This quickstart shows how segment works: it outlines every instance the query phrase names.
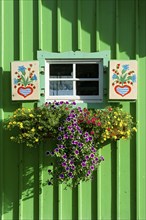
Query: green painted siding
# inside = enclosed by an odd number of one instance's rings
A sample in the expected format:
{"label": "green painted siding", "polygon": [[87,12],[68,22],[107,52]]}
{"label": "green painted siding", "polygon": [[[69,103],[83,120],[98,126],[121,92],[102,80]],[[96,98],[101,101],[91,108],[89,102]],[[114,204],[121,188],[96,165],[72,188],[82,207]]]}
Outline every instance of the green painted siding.
{"label": "green painted siding", "polygon": [[[86,220],[146,220],[146,152],[145,148],[146,140],[146,83],[146,1],[144,0],[33,0],[0,0],[0,217],[1,220],[12,220],[16,219],[25,220],[52,220],[56,219],[61,220],[69,220],[73,219]],[[34,106],[34,102],[24,103],[11,101],[10,74],[10,62],[14,60],[33,60],[37,59],[37,50],[42,50],[50,52],[57,52],[76,51],[91,52],[111,50],[111,59],[138,59],[138,98],[137,102],[121,102],[125,110],[129,111],[138,122],[138,132],[131,140],[125,141],[119,141],[102,149],[101,152],[104,156],[105,160],[99,168],[95,176],[94,181],[80,184],[78,189],[64,191],[62,185],[56,186],[48,186],[46,183],[48,177],[47,172],[48,168],[52,164],[45,156],[45,152],[49,146],[42,146],[38,149],[28,149],[24,146],[20,146],[10,142],[9,137],[9,133],[3,130],[2,125],[3,119],[8,117],[17,108],[23,106]],[[110,103],[106,102],[105,105]]]}

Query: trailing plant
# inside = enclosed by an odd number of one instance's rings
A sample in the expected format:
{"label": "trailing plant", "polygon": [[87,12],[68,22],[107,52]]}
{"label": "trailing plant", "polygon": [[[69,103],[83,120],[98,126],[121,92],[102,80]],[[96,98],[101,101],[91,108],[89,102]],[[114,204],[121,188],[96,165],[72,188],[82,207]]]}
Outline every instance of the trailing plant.
{"label": "trailing plant", "polygon": [[75,107],[76,103],[72,101],[72,103],[60,101],[60,102],[55,101],[52,103],[46,103],[41,107],[32,109],[20,108],[15,111],[5,122],[5,128],[14,132],[10,139],[18,143],[24,143],[30,147],[34,147],[52,138],[56,140],[54,147],[46,152],[49,157],[54,159],[54,170],[48,170],[50,181],[49,179],[49,184],[54,184],[54,180],[56,180],[60,183],[64,183],[68,186],[74,187],[80,183],[80,181],[86,181],[92,178],[93,173],[104,158],[98,155],[98,149],[102,146],[104,142],[122,139],[129,139],[136,130],[135,124],[131,115],[119,107],[109,107],[100,110],[96,109],[92,109],[88,110],[87,108]]}
{"label": "trailing plant", "polygon": [[104,160],[103,156],[98,157],[98,152],[96,146],[94,146],[94,140],[92,136],[87,131],[83,131],[82,129],[78,124],[78,112],[82,111],[79,107],[78,109],[72,110],[65,120],[62,126],[58,128],[58,142],[57,146],[52,152],[48,151],[46,154],[56,158],[58,166],[55,167],[54,171],[49,170],[50,182],[51,183],[53,184],[54,177],[57,178],[59,183],[65,183],[67,187],[68,186],[74,187],[80,183],[80,181],[86,181],[92,178],[93,171],[95,170],[100,163],[100,162]]}
{"label": "trailing plant", "polygon": [[135,124],[133,121],[133,117],[128,113],[124,111],[121,107],[108,107],[106,108],[101,110],[95,109],[97,110],[89,110],[85,108],[80,114],[78,117],[78,122],[83,129],[84,131],[88,130],[88,131],[93,137],[97,145],[101,145],[103,143],[108,140],[112,140],[127,139],[131,137],[133,133],[137,131]]}
{"label": "trailing plant", "polygon": [[10,138],[11,140],[20,144],[20,143],[24,143],[29,147],[34,147],[45,141],[50,138],[55,138],[58,132],[58,128],[63,122],[69,113],[69,111],[72,107],[72,105],[67,102],[55,102],[51,103],[46,103],[42,106],[38,108],[31,109],[23,108],[18,108],[5,122],[4,127],[9,130],[13,130],[13,134]]}

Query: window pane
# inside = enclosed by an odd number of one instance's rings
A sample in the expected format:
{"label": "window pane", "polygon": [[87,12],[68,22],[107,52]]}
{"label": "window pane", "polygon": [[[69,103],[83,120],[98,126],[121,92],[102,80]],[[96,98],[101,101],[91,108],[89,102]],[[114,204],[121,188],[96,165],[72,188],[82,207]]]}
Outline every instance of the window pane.
{"label": "window pane", "polygon": [[84,95],[82,96],[87,95],[99,95],[99,82],[97,81],[77,81],[76,84],[76,94],[79,95]]}
{"label": "window pane", "polygon": [[72,78],[73,76],[73,65],[71,64],[50,64],[50,78]]}
{"label": "window pane", "polygon": [[76,64],[76,78],[99,78],[99,65],[97,64]]}
{"label": "window pane", "polygon": [[57,96],[55,95],[59,96],[63,96],[63,95],[67,96],[69,95],[73,95],[73,81],[50,81],[50,95],[53,96]]}

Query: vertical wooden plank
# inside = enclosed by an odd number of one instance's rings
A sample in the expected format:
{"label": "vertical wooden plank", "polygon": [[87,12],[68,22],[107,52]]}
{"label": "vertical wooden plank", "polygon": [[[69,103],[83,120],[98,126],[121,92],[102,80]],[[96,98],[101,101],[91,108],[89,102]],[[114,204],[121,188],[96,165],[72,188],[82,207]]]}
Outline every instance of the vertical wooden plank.
{"label": "vertical wooden plank", "polygon": [[71,188],[67,188],[65,191],[65,186],[64,184],[60,184],[59,187],[59,219],[61,220],[65,220],[72,219],[72,190]]}
{"label": "vertical wooden plank", "polygon": [[[25,145],[21,145],[20,147],[19,156],[20,163],[19,168],[19,189],[20,201],[19,218],[22,219],[32,219],[35,217],[33,216],[38,217],[38,200],[37,202],[38,196],[38,192],[37,185],[35,185],[36,180],[38,183],[38,178],[36,175],[37,164],[34,163],[36,159],[37,161],[37,157],[35,158],[33,154],[33,149],[28,149]],[[34,52],[33,51],[34,48],[36,48],[38,38],[36,36],[36,40],[34,43],[33,26],[34,24],[35,26],[34,18],[34,14],[32,13],[35,6],[32,1],[20,1],[19,6],[19,21],[20,21],[19,25],[20,52],[19,51],[20,56],[20,60],[32,60],[36,56]],[[23,107],[31,108],[33,105],[33,103],[23,103]]]}
{"label": "vertical wooden plank", "polygon": [[39,38],[40,49],[48,51],[52,51],[56,52],[57,50],[57,13],[57,0],[51,1],[43,0],[45,1],[39,1],[39,14],[40,12],[39,19]]}
{"label": "vertical wooden plank", "polygon": [[100,11],[99,0],[96,0],[96,5],[95,6],[96,10],[95,14],[96,12],[95,17],[96,15],[95,19],[96,25],[95,24],[96,38],[96,51],[100,51],[100,30],[99,32],[100,28]]}
{"label": "vertical wooden plank", "polygon": [[[58,34],[60,29],[61,40],[60,38],[60,43],[62,46],[62,51],[72,51],[77,50],[77,39],[76,22],[76,15],[75,11],[76,7],[76,1],[61,1],[61,4],[58,5],[59,8],[57,9],[60,9],[60,12],[57,12],[60,13],[61,18],[59,17],[58,18],[58,26],[60,26],[58,32]],[[58,17],[59,15],[58,13]]]}
{"label": "vertical wooden plank", "polygon": [[146,139],[145,132],[146,134],[146,118],[145,114],[146,108],[145,109],[146,103],[146,89],[145,85],[146,81],[146,74],[145,76],[146,68],[146,45],[145,41],[146,37],[146,29],[144,28],[146,25],[146,17],[145,12],[146,2],[144,1],[137,1],[137,53],[137,57],[139,62],[138,79],[138,89],[137,112],[137,117],[138,125],[136,153],[136,178],[137,176],[136,184],[137,188],[136,186],[137,194],[136,192],[137,200],[137,219],[146,219],[146,214],[145,210],[146,202],[146,171],[146,151],[145,147]]}
{"label": "vertical wooden plank", "polygon": [[61,5],[61,1],[58,0],[57,3],[57,38],[58,42],[57,40],[58,44],[58,52],[62,52],[62,35],[61,37],[62,24],[61,9],[62,3]]}
{"label": "vertical wooden plank", "polygon": [[[19,149],[19,218],[20,220],[23,219],[23,199],[22,195],[23,187],[23,177],[22,179],[23,175],[23,146],[21,145]],[[21,0],[19,3],[19,55],[20,60],[23,60],[23,18],[22,20],[23,16],[23,3]]]}
{"label": "vertical wooden plank", "polygon": [[[112,173],[111,166],[111,146],[110,144],[106,146],[101,150],[101,156],[102,154],[105,159],[105,161],[100,164],[101,168],[101,189],[100,187],[101,195],[101,202],[100,200],[101,206],[101,219],[111,219],[111,203],[112,199],[111,194],[111,171]],[[106,199],[106,207],[105,204],[105,197]]]}
{"label": "vertical wooden plank", "polygon": [[98,27],[100,42],[100,51],[105,50],[109,50],[111,51],[111,55],[112,59],[115,59],[114,55],[116,42],[117,42],[115,39],[116,35],[115,30],[115,26],[117,14],[116,7],[116,0],[103,1],[99,0],[99,3],[97,2],[99,9],[99,22]]}
{"label": "vertical wooden plank", "polygon": [[78,0],[77,3],[78,3],[77,6],[77,23],[78,37],[78,49],[79,51],[82,50],[82,34],[81,29],[82,31],[81,24],[81,17],[82,19],[81,12],[81,0]]}
{"label": "vertical wooden plank", "polygon": [[[7,219],[18,218],[18,171],[17,167],[18,159],[18,150],[16,145],[10,145],[9,137],[8,132],[2,130],[2,136],[0,140],[2,143],[2,157],[2,170],[3,174],[2,178],[3,190],[2,188],[3,210],[3,214],[2,218]],[[14,6],[13,2],[1,1],[2,17],[2,34],[3,36],[1,40],[2,46],[2,52],[1,56],[3,57],[1,61],[2,61],[1,66],[3,69],[3,74],[1,75],[2,89],[5,92],[0,95],[3,95],[1,104],[2,112],[2,119],[7,118],[11,111],[13,111],[17,105],[14,106],[11,100],[11,96],[9,88],[10,88],[10,61],[14,59],[14,44],[13,46],[14,40]]]}
{"label": "vertical wooden plank", "polygon": [[4,153],[3,146],[3,136],[2,121],[4,117],[3,112],[3,105],[2,107],[3,101],[3,97],[2,82],[3,70],[2,68],[4,64],[4,60],[2,55],[4,52],[4,2],[2,1],[0,1],[0,49],[1,47],[0,54],[0,95],[1,93],[0,98],[0,196],[0,212],[1,220],[3,220],[4,206],[4,191],[3,193],[4,188],[4,184],[3,179],[4,181],[3,174],[4,170],[3,157],[3,151]]}
{"label": "vertical wooden plank", "polygon": [[43,28],[42,14],[42,1],[40,0],[38,2],[38,27],[39,31],[38,35],[39,39],[39,48],[37,49],[42,50],[43,49],[43,45],[42,42],[43,44],[43,39],[42,32],[43,34],[43,30],[42,26]]}
{"label": "vertical wooden plank", "polygon": [[[102,194],[101,190],[102,188],[101,183],[102,169],[101,168],[102,164],[98,167],[97,174],[97,219],[101,219],[102,218],[101,215],[102,215],[101,210],[101,205],[102,207],[101,202],[101,198]],[[99,149],[99,155],[101,155],[101,149]]]}
{"label": "vertical wooden plank", "polygon": [[[90,1],[90,8],[89,6],[89,2],[88,0],[84,0],[84,4],[81,0],[82,4],[81,5],[81,28],[82,34],[81,32],[82,38],[82,51],[91,52],[95,52],[95,19],[95,0]],[[88,15],[88,20],[87,18]]]}

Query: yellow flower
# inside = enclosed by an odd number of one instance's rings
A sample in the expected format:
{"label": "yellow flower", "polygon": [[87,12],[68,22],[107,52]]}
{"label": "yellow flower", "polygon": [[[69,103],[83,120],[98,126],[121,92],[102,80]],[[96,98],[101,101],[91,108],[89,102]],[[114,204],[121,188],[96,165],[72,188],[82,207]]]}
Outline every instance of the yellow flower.
{"label": "yellow flower", "polygon": [[38,142],[40,140],[37,138],[36,137],[35,142]]}
{"label": "yellow flower", "polygon": [[20,122],[19,127],[22,128],[23,128],[23,124],[24,123]]}
{"label": "yellow flower", "polygon": [[13,121],[13,124],[16,124],[16,121]]}
{"label": "yellow flower", "polygon": [[35,132],[35,128],[32,128],[31,131],[34,132]]}
{"label": "yellow flower", "polygon": [[123,122],[122,120],[119,124],[120,128],[121,127],[123,126]]}
{"label": "yellow flower", "polygon": [[130,130],[129,130],[126,132],[129,137],[130,134]]}
{"label": "yellow flower", "polygon": [[33,118],[35,116],[33,114],[29,114],[29,116]]}
{"label": "yellow flower", "polygon": [[137,128],[135,127],[133,127],[133,131],[137,132]]}

